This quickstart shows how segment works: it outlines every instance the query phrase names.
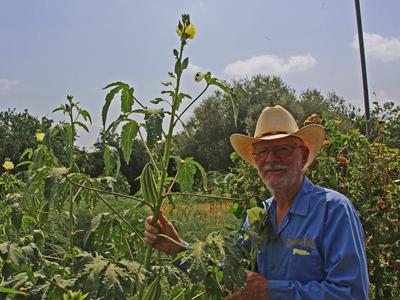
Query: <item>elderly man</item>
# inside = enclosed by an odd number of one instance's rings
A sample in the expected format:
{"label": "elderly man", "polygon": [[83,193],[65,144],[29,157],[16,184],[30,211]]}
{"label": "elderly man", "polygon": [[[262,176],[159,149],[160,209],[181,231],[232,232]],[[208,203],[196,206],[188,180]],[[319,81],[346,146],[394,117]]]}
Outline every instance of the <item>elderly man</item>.
{"label": "elderly man", "polygon": [[[268,207],[269,216],[272,226],[272,232],[280,238],[263,244],[257,257],[258,273],[247,271],[247,283],[244,291],[237,291],[224,299],[319,299],[368,299],[369,284],[364,241],[364,234],[358,215],[350,201],[340,193],[313,185],[303,174],[303,170],[309,166],[315,158],[323,143],[325,135],[323,128],[314,124],[306,126],[299,130],[293,117],[288,111],[279,106],[265,108],[258,120],[254,137],[235,134],[231,136],[231,143],[237,153],[245,160],[257,169],[262,180],[270,190],[273,196],[265,202]],[[158,230],[152,226],[151,216],[146,225],[146,242],[155,243],[155,247],[173,256],[180,251],[179,246],[171,246],[167,241],[157,238],[156,233],[161,231],[182,243],[171,223],[161,215]],[[249,226],[247,220],[244,227]]]}

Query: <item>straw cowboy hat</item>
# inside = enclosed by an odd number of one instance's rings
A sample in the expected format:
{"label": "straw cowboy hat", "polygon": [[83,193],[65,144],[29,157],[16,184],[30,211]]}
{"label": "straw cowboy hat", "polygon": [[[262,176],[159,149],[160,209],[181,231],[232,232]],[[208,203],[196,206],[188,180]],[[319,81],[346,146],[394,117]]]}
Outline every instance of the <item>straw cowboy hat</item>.
{"label": "straw cowboy hat", "polygon": [[254,158],[252,155],[253,150],[252,145],[257,142],[265,140],[273,140],[291,136],[300,138],[310,150],[308,160],[303,169],[304,170],[312,163],[319,151],[325,139],[325,130],[319,125],[315,124],[311,124],[299,129],[293,116],[284,108],[278,105],[274,107],[266,107],[261,114],[257,123],[254,137],[251,137],[239,134],[234,134],[230,137],[230,141],[233,147],[238,154],[240,156],[252,166],[256,167],[256,163]]}

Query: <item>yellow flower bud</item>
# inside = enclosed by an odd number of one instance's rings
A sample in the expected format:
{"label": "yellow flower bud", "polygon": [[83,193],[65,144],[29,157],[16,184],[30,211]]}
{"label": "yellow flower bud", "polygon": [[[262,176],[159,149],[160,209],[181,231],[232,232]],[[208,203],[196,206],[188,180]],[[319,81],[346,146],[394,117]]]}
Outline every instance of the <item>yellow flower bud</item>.
{"label": "yellow flower bud", "polygon": [[[193,39],[193,37],[197,34],[197,30],[196,30],[194,25],[192,24],[188,24],[190,25],[186,28],[185,33],[187,33],[189,35],[189,39]],[[177,34],[180,36],[182,35],[182,33],[180,29],[179,30],[179,26],[177,26],[176,29]]]}
{"label": "yellow flower bud", "polygon": [[7,170],[13,169],[14,167],[14,165],[7,157],[3,165],[2,166]]}
{"label": "yellow flower bud", "polygon": [[263,208],[259,207],[254,207],[254,208],[247,210],[247,215],[250,221],[250,223],[261,220],[260,214],[264,214],[265,212]]}
{"label": "yellow flower bud", "polygon": [[44,138],[45,134],[46,133],[36,133],[36,138],[38,142],[42,142]]}

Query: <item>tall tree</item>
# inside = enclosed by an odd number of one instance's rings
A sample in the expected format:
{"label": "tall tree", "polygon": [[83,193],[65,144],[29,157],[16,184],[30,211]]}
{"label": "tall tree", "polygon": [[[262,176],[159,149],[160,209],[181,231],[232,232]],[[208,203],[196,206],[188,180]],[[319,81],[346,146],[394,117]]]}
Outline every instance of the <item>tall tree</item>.
{"label": "tall tree", "polygon": [[293,90],[285,84],[279,77],[258,75],[248,79],[243,79],[233,82],[233,86],[239,99],[239,113],[236,125],[233,118],[232,106],[227,96],[219,92],[215,92],[210,96],[204,99],[194,110],[193,116],[189,119],[185,127],[185,131],[179,134],[174,137],[174,150],[176,154],[182,157],[193,157],[207,170],[228,171],[233,165],[231,161],[230,156],[233,151],[228,138],[234,133],[253,134],[259,114],[267,106],[271,106],[280,105],[294,109],[298,105]]}
{"label": "tall tree", "polygon": [[14,109],[7,109],[9,110],[0,112],[0,165],[4,162],[5,158],[9,158],[16,166],[20,161],[20,157],[26,149],[33,148],[37,145],[36,132],[45,132],[51,125],[53,121],[44,117],[40,120],[36,117],[29,114],[27,109],[22,112],[18,112]]}

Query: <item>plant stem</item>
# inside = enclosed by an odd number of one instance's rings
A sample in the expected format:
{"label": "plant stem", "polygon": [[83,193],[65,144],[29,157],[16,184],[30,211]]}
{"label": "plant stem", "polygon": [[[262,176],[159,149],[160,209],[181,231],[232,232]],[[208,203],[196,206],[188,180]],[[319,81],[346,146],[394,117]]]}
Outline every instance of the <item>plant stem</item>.
{"label": "plant stem", "polygon": [[[174,127],[176,110],[177,106],[177,102],[179,97],[179,90],[182,71],[177,76],[177,83],[176,87],[172,106],[171,117],[168,133],[166,137],[165,144],[163,159],[163,167],[160,178],[158,186],[159,187],[157,204],[153,211],[153,221],[156,227],[158,220],[158,214],[161,207],[163,197],[162,196],[164,186],[164,182],[167,176],[168,164],[169,164],[170,154],[172,139],[172,135]],[[152,244],[148,246],[145,257],[145,262],[144,264],[147,269],[150,265],[151,255],[153,246]],[[182,40],[181,44],[180,55],[178,59],[181,61],[184,44]]]}
{"label": "plant stem", "polygon": [[131,196],[119,193],[108,191],[97,189],[93,187],[92,188],[90,187],[84,186],[71,180],[67,175],[64,175],[69,182],[73,184],[82,188],[97,192],[99,192],[113,195],[123,197],[137,201],[142,203],[150,207],[151,209],[151,206],[147,203],[141,199]]}
{"label": "plant stem", "polygon": [[[178,104],[180,83],[181,79],[182,71],[181,69],[177,76],[177,82],[173,99],[171,112],[171,116],[168,133],[166,136],[165,143],[164,153],[163,157],[161,174],[160,179],[158,183],[159,190],[158,192],[157,203],[153,209],[153,222],[154,226],[157,226],[158,219],[158,215],[161,207],[163,203],[163,196],[164,183],[167,176],[168,167],[170,156],[171,147],[173,130],[175,125],[176,112]],[[144,266],[149,270],[151,260],[151,256],[153,247],[153,244],[149,244],[147,248],[145,253],[145,257]],[[182,62],[182,55],[184,46],[186,42],[183,40],[181,40],[181,45],[179,58],[176,59]],[[139,289],[139,299],[141,299],[143,295],[145,286],[141,285]]]}
{"label": "plant stem", "polygon": [[[144,241],[136,229],[120,214],[102,197],[98,191],[96,191],[97,194],[106,205],[116,214],[136,233],[143,243],[144,245],[145,243]],[[92,181],[90,181],[92,185],[93,187],[93,185]]]}
{"label": "plant stem", "polygon": [[[73,244],[73,234],[74,230],[73,219],[73,204],[74,200],[72,186],[71,184],[69,187],[70,198],[69,205],[69,243],[70,253],[72,257],[72,260],[71,273],[73,273],[74,265]],[[70,135],[71,133],[70,140],[70,162],[69,160],[70,166],[71,170],[74,163],[74,159],[73,154],[74,156],[74,150],[73,146],[74,142],[74,136],[75,130],[73,116],[73,106],[72,99],[70,99],[70,109],[69,114],[70,118],[71,130]]]}
{"label": "plant stem", "polygon": [[123,236],[125,243],[128,249],[130,255],[131,261],[134,261],[134,258],[130,247],[128,241],[126,237],[122,226],[121,221],[118,222],[121,232],[122,237]]}

